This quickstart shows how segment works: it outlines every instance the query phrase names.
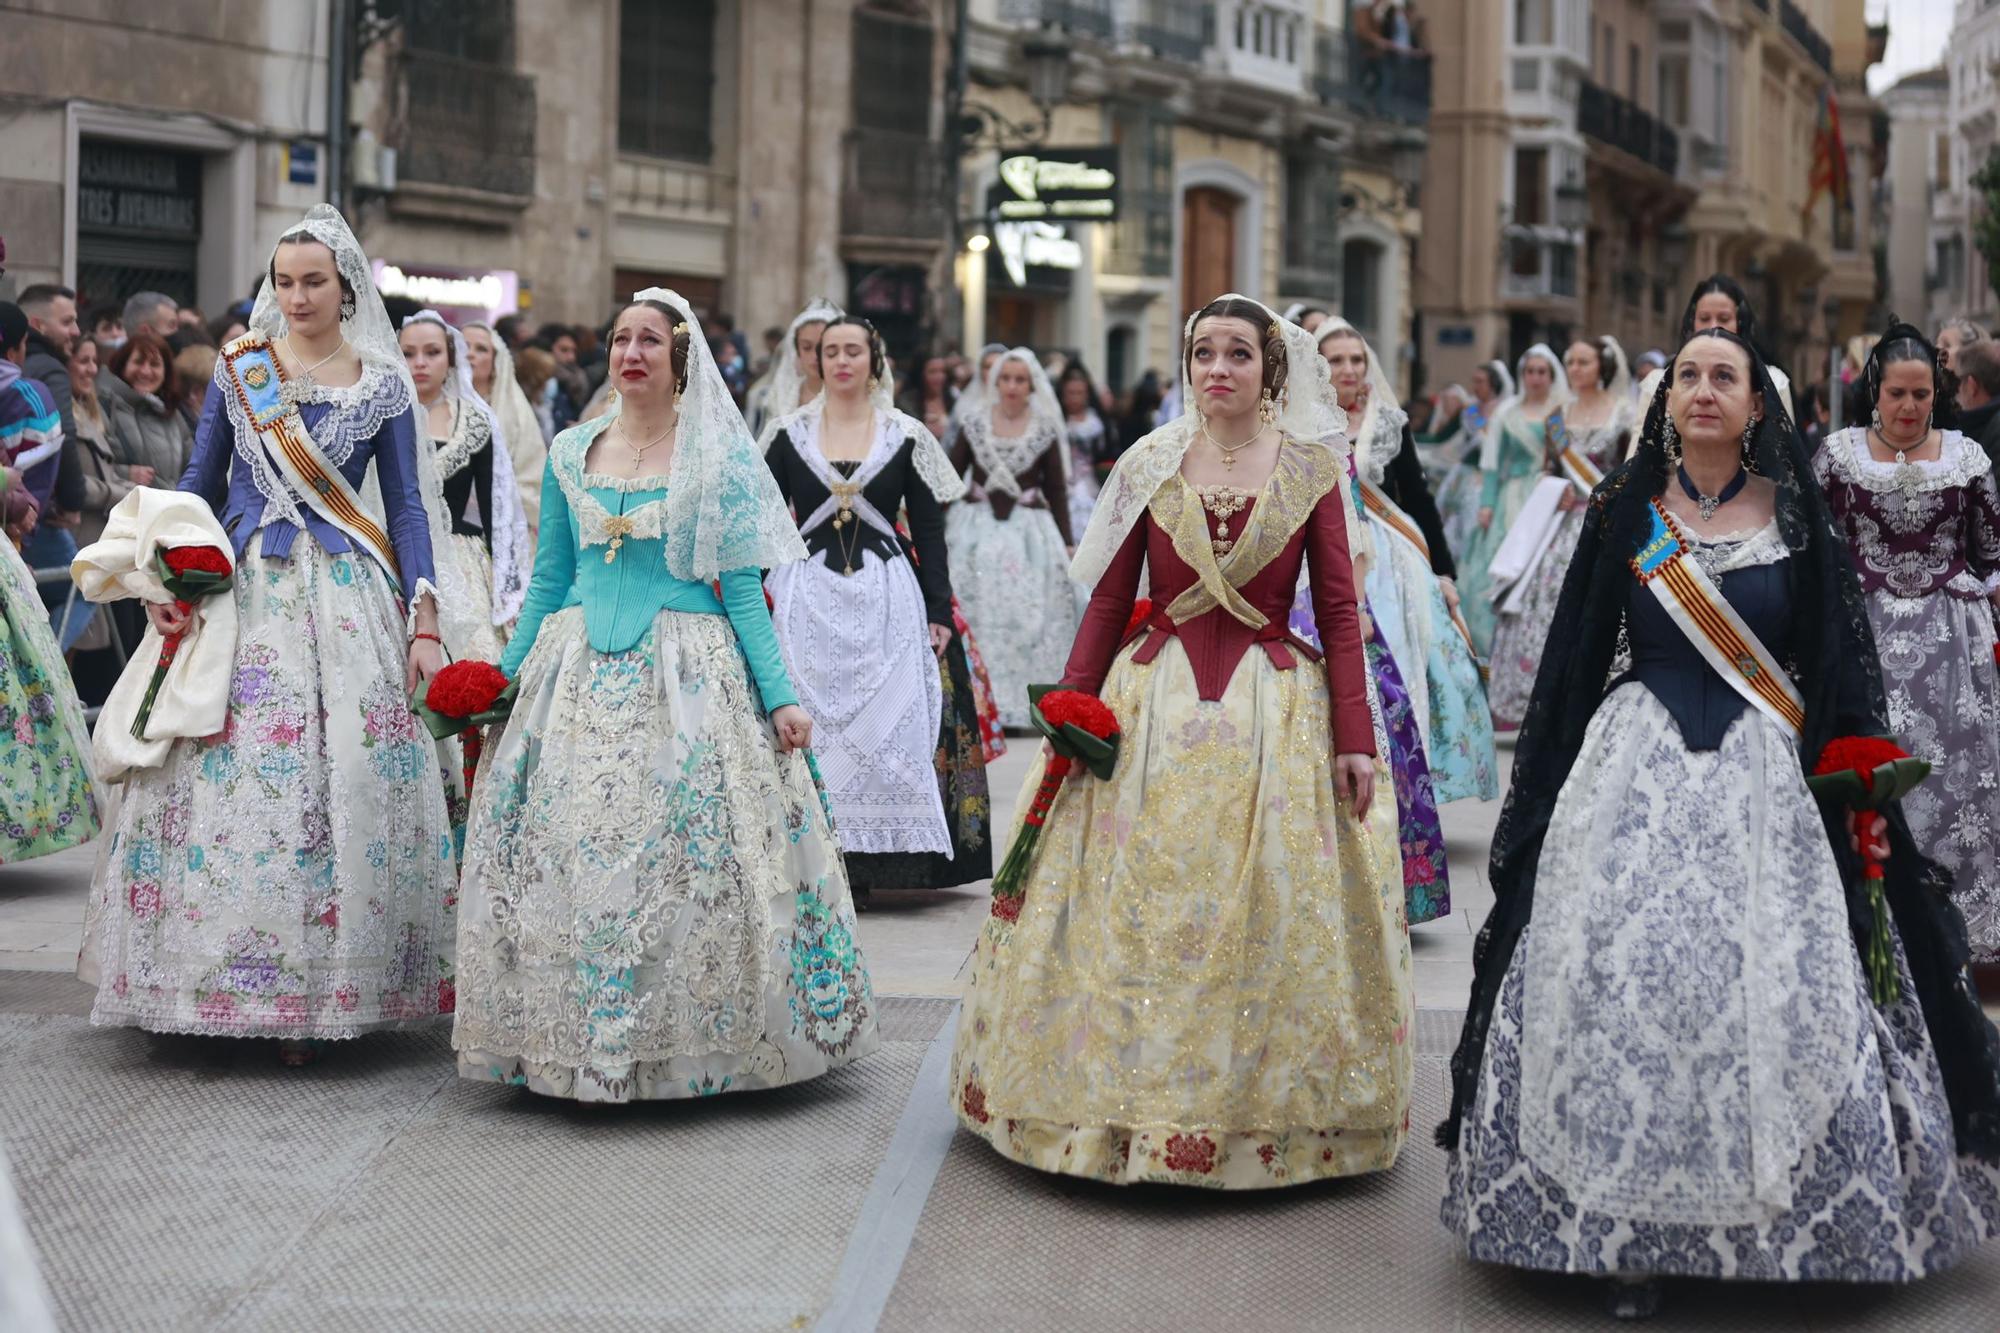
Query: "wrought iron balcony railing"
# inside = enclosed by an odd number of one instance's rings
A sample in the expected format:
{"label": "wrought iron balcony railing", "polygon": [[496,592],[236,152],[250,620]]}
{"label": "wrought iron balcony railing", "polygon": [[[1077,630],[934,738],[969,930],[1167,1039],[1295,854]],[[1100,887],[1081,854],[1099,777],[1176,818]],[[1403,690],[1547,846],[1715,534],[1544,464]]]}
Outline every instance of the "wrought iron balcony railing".
{"label": "wrought iron balcony railing", "polygon": [[1780,0],[1780,23],[1782,28],[1804,48],[1809,58],[1824,72],[1831,73],[1831,50],[1829,42],[1818,30],[1807,15],[1791,0]]}
{"label": "wrought iron balcony railing", "polygon": [[1419,55],[1373,49],[1339,29],[1322,29],[1315,37],[1314,88],[1322,103],[1346,105],[1362,116],[1416,125],[1428,122],[1432,97],[1432,61]]}
{"label": "wrought iron balcony railing", "polygon": [[1091,36],[1106,41],[1111,40],[1114,30],[1113,0],[1004,0],[1000,12],[1002,18],[1015,22],[1059,27],[1072,34]]}
{"label": "wrought iron balcony railing", "polygon": [[396,84],[399,107],[398,169],[399,179],[528,199],[534,195],[537,106],[534,78],[515,70],[472,60],[406,48],[398,53]]}
{"label": "wrought iron balcony railing", "polygon": [[1678,173],[1680,155],[1679,136],[1675,131],[1627,99],[1601,86],[1587,80],[1582,83],[1578,103],[1577,129],[1584,135],[1620,149],[1670,176]]}
{"label": "wrought iron balcony railing", "polygon": [[1195,64],[1201,63],[1215,33],[1215,5],[1204,0],[1138,0],[1132,7],[1133,19],[1129,37],[1135,44],[1150,49],[1157,58]]}

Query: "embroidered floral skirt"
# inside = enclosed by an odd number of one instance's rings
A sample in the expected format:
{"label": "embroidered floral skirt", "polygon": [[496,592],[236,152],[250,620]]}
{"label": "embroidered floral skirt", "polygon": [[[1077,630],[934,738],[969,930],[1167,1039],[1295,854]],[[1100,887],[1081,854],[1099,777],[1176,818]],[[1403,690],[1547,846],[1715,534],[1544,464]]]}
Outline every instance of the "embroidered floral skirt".
{"label": "embroidered floral skirt", "polygon": [[1954,874],[1953,898],[1967,922],[1975,960],[2000,963],[2000,750],[2000,671],[1995,671],[1993,611],[1985,598],[1963,599],[1939,592],[1912,599],[1877,590],[1867,596],[1893,731],[1910,753],[1933,764],[1932,775],[1902,801],[1919,848]]}
{"label": "embroidered floral skirt", "polygon": [[1007,744],[989,673],[958,599],[955,594],[951,602],[954,627],[965,656],[970,694],[973,704],[981,752],[986,763],[990,764],[1007,753]]}
{"label": "embroidered floral skirt", "polygon": [[1490,567],[1505,540],[1508,530],[1544,475],[1538,468],[1503,476],[1492,520],[1486,528],[1478,528],[1476,518],[1481,506],[1476,498],[1473,507],[1474,521],[1463,546],[1457,551],[1462,615],[1466,620],[1478,652],[1491,656],[1498,615],[1492,597]]}
{"label": "embroidered floral skirt", "polygon": [[90,736],[68,671],[31,573],[10,542],[0,541],[0,865],[46,855],[86,842],[99,831],[92,780]]}
{"label": "embroidered floral skirt", "polygon": [[1476,527],[1483,478],[1478,463],[1478,449],[1473,445],[1467,459],[1448,467],[1435,489],[1434,499],[1439,512],[1446,541],[1456,560],[1462,561]]}
{"label": "embroidered floral skirt", "polygon": [[1078,625],[1077,602],[1068,572],[1069,558],[1051,512],[1017,505],[1004,521],[996,517],[989,502],[965,501],[948,507],[946,531],[953,585],[984,657],[1004,726],[1024,730],[1029,724],[1027,690],[1032,684],[1052,684],[1061,678]]}
{"label": "embroidered floral skirt", "polygon": [[[1434,787],[1411,703],[1400,669],[1371,610],[1368,633],[1363,642],[1369,677],[1370,702],[1375,721],[1378,755],[1386,756],[1397,812],[1398,847],[1400,852],[1399,879],[1405,898],[1407,924],[1419,924],[1444,917],[1451,912],[1448,863]],[[1291,612],[1290,629],[1315,647],[1321,646],[1312,609],[1310,584],[1302,582]]]}
{"label": "embroidered floral skirt", "polygon": [[1529,577],[1518,610],[1497,613],[1490,661],[1491,677],[1489,698],[1494,726],[1501,731],[1515,731],[1524,719],[1574,550],[1582,532],[1585,509],[1580,506],[1563,514],[1550,535],[1549,545]]}
{"label": "embroidered floral skirt", "polygon": [[[1101,695],[1122,724],[1118,765],[1109,781],[1073,773],[1055,799],[1016,919],[989,918],[977,945],[953,1062],[952,1099],[961,1123],[1007,1157],[1039,1169],[1122,1183],[1149,1181],[1232,1189],[1268,1188],[1389,1168],[1406,1134],[1411,1067],[1412,971],[1396,862],[1395,802],[1377,799],[1365,827],[1336,804],[1331,769],[1328,693],[1323,670],[1308,662],[1284,672],[1255,650],[1242,659],[1220,701],[1200,701],[1184,649],[1174,640],[1148,665],[1133,664],[1129,646],[1114,663]],[[1038,764],[1023,787],[1022,811],[1042,777]]]}
{"label": "embroidered floral skirt", "polygon": [[426,1021],[452,1011],[456,875],[435,745],[408,707],[404,619],[387,578],[366,556],[328,553],[303,534],[287,560],[266,559],[256,538],[244,551],[233,587],[240,629],[224,730],[214,736],[176,742],[162,765],[129,777],[89,902],[79,975],[98,986],[92,1021],[170,1032],[333,1039]]}
{"label": "embroidered floral skirt", "polygon": [[1402,673],[1421,736],[1438,806],[1464,799],[1492,800],[1499,794],[1493,723],[1477,661],[1451,616],[1440,585],[1421,549],[1372,514],[1365,516],[1376,555],[1365,581],[1365,592],[1382,634]]}
{"label": "embroidered floral skirt", "polygon": [[1953,1264],[2000,1227],[2000,1173],[1957,1156],[1948,1105],[1907,967],[1901,964],[1903,1000],[1884,1009],[1872,1005],[1847,921],[1844,888],[1789,737],[1754,710],[1735,721],[1717,751],[1686,750],[1669,714],[1640,683],[1615,690],[1597,714],[1552,816],[1537,875],[1535,913],[1506,974],[1474,1098],[1449,1164],[1442,1218],[1476,1260],[1554,1271],[1878,1282],[1908,1280]]}
{"label": "embroidered floral skirt", "polygon": [[522,1085],[545,1095],[589,1101],[672,1099],[784,1085],[813,1078],[876,1049],[879,1038],[868,976],[854,938],[853,908],[822,795],[803,754],[779,755],[726,617],[664,610],[638,644],[625,652],[599,653],[587,643],[581,607],[549,616],[521,670],[518,701],[503,734],[492,739],[480,780],[465,863],[459,1008],[453,1036],[461,1077]]}

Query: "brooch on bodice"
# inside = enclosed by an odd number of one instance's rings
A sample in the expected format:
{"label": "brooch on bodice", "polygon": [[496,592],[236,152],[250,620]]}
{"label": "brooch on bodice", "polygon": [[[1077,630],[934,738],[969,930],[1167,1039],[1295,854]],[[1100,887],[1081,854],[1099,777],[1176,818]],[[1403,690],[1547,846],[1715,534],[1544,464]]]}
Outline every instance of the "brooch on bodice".
{"label": "brooch on bodice", "polygon": [[625,539],[635,533],[637,527],[631,515],[606,513],[603,523],[604,529],[611,539],[603,561],[608,564],[614,562]]}
{"label": "brooch on bodice", "polygon": [[1225,485],[1196,486],[1196,492],[1205,510],[1217,519],[1217,531],[1210,543],[1218,560],[1227,557],[1236,542],[1229,535],[1229,520],[1244,510],[1252,497],[1252,492]]}

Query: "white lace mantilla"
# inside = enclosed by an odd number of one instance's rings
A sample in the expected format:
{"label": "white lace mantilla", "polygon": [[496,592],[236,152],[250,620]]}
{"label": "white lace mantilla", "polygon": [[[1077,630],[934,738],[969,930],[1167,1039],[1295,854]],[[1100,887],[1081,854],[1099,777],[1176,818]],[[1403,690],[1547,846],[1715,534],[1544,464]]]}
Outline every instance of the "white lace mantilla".
{"label": "white lace mantilla", "polygon": [[449,437],[437,445],[439,471],[443,478],[450,479],[469,466],[474,456],[492,441],[492,427],[483,414],[468,410],[461,403],[453,403],[453,427]]}
{"label": "white lace mantilla", "polygon": [[1020,475],[1034,469],[1049,449],[1063,442],[1064,436],[1060,430],[1036,423],[1022,436],[1004,437],[993,433],[990,414],[981,413],[963,423],[963,432],[973,456],[985,474],[984,489],[1019,499],[1025,494]]}

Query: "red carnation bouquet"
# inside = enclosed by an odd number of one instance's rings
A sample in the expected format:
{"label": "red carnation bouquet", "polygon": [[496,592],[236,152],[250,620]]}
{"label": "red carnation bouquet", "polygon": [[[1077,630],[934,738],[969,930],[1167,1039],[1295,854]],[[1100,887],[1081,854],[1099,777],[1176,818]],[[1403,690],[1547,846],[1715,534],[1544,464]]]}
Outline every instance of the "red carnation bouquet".
{"label": "red carnation bouquet", "polygon": [[1875,812],[1906,795],[1928,776],[1932,767],[1925,761],[1912,757],[1890,738],[1848,736],[1828,741],[1807,784],[1816,796],[1838,801],[1852,811],[1852,830],[1860,850],[1865,886],[1875,918],[1865,958],[1874,998],[1879,1005],[1893,1002],[1901,993],[1888,928],[1888,914],[1883,888],[1884,871],[1870,848],[1870,825]]}
{"label": "red carnation bouquet", "polygon": [[1153,606],[1151,599],[1141,598],[1135,601],[1123,638],[1129,638],[1152,616]]}
{"label": "red carnation bouquet", "polygon": [[483,745],[482,727],[507,720],[518,688],[495,665],[482,661],[468,660],[451,663],[418,687],[412,699],[412,710],[422,718],[433,737],[440,740],[457,733],[461,738],[464,755],[463,773],[466,791],[469,796]]}
{"label": "red carnation bouquet", "polygon": [[1038,846],[1041,830],[1064,780],[1079,762],[1100,779],[1109,779],[1115,767],[1119,738],[1117,718],[1099,698],[1078,691],[1047,686],[1030,686],[1031,722],[1047,739],[1053,751],[1019,833],[993,880],[992,916],[1003,921],[1017,921],[1024,901],[1028,871]]}
{"label": "red carnation bouquet", "polygon": [[[233,581],[234,566],[227,552],[213,545],[193,544],[157,550],[154,557],[156,575],[172,598],[177,613],[190,616],[198,603],[210,595],[229,589]],[[145,731],[162,684],[181,647],[186,631],[165,636],[157,663],[130,731],[135,739],[146,740]]]}

